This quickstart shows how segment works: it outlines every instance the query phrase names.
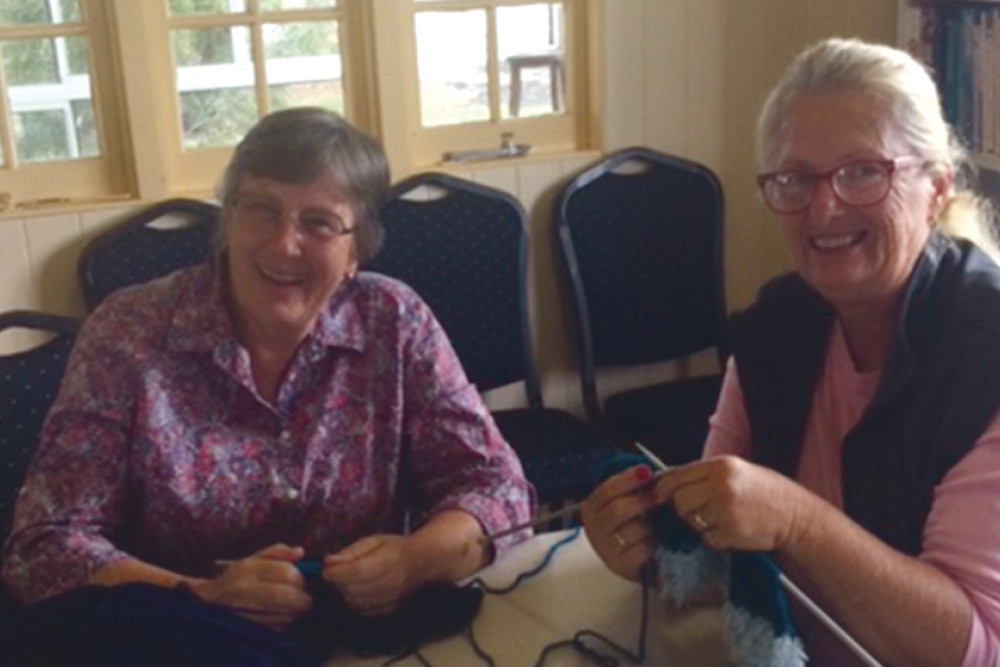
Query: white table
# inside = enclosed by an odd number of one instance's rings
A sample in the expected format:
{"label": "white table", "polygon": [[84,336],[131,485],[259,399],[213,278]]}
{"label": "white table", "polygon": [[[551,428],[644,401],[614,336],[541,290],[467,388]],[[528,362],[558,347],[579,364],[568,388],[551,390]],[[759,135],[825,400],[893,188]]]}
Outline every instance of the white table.
{"label": "white table", "polygon": [[[637,647],[641,607],[641,588],[610,573],[593,551],[582,533],[577,539],[559,550],[545,570],[506,595],[486,595],[483,606],[473,625],[474,634],[479,644],[494,660],[497,667],[532,667],[547,644],[570,638],[579,630],[588,629],[601,633],[632,651]],[[661,667],[697,665],[707,667],[727,664],[721,633],[721,614],[718,607],[693,608],[680,612],[670,609],[654,595],[650,595],[650,609],[646,664]],[[570,531],[539,535],[512,549],[504,558],[480,574],[490,586],[500,587],[512,581],[518,573],[531,569],[539,564],[550,547]],[[453,638],[423,646],[420,653],[435,667],[475,667],[483,664],[463,637]],[[590,667],[594,664],[571,648],[562,648],[549,655],[544,667]],[[332,659],[326,667],[376,667],[384,662],[383,658],[363,660],[343,654]],[[417,667],[421,662],[412,657],[394,664],[402,667]],[[604,654],[612,651],[591,641]],[[624,666],[632,663],[615,653]]]}

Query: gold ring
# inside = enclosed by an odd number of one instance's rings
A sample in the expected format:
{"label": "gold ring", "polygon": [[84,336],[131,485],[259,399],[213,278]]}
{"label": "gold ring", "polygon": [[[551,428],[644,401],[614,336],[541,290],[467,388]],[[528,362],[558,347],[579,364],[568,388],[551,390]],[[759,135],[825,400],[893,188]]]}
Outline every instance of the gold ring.
{"label": "gold ring", "polygon": [[700,511],[695,511],[692,516],[692,520],[696,528],[699,532],[703,532],[707,530],[710,526],[706,520],[702,516]]}
{"label": "gold ring", "polygon": [[620,533],[616,531],[613,534],[614,539],[618,547],[619,551],[624,551],[628,546],[627,542]]}

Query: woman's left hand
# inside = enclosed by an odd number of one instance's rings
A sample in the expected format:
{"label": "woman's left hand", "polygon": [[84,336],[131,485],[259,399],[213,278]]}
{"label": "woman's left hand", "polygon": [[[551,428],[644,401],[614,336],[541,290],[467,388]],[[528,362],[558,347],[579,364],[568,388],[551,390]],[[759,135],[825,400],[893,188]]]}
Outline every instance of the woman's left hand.
{"label": "woman's left hand", "polygon": [[421,583],[416,556],[409,547],[408,538],[400,535],[378,534],[362,538],[335,554],[328,555],[324,558],[323,579],[338,589],[347,604],[362,614],[371,615],[388,614],[395,610],[401,601]]}
{"label": "woman's left hand", "polygon": [[665,473],[658,482],[653,492],[656,504],[672,504],[677,514],[699,532],[705,545],[713,549],[733,549],[751,551],[771,551],[783,549],[808,522],[809,509],[816,497],[793,481],[777,472],[734,456],[722,456],[692,463]]}

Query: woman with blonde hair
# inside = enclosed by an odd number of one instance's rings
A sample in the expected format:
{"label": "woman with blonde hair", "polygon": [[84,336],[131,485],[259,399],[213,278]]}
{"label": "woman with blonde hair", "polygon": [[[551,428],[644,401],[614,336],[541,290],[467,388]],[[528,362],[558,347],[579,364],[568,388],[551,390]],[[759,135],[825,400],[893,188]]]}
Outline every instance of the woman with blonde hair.
{"label": "woman with blonde hair", "polygon": [[[935,84],[920,63],[898,49],[851,40],[829,39],[806,50],[790,66],[767,100],[758,125],[759,188],[764,203],[776,214],[795,270],[764,287],[756,304],[732,318],[733,353],[701,460],[665,474],[650,493],[636,493],[649,470],[629,470],[603,484],[586,503],[583,519],[596,550],[615,572],[634,579],[655,548],[645,513],[655,506],[669,505],[697,531],[708,549],[773,552],[777,563],[873,655],[888,665],[1000,665],[1000,272],[989,207],[959,183],[963,154],[943,118]],[[797,617],[813,664],[850,665],[857,659],[801,615]]]}

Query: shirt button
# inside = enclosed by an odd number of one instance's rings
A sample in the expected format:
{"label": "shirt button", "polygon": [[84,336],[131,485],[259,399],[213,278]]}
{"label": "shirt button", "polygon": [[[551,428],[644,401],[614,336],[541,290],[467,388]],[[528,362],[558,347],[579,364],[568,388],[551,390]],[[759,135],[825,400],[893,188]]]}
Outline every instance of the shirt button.
{"label": "shirt button", "polygon": [[290,442],[292,438],[292,433],[288,430],[282,430],[279,437],[282,443],[286,444]]}
{"label": "shirt button", "polygon": [[288,489],[286,492],[286,497],[290,500],[294,500],[298,498],[299,492],[295,489]]}

